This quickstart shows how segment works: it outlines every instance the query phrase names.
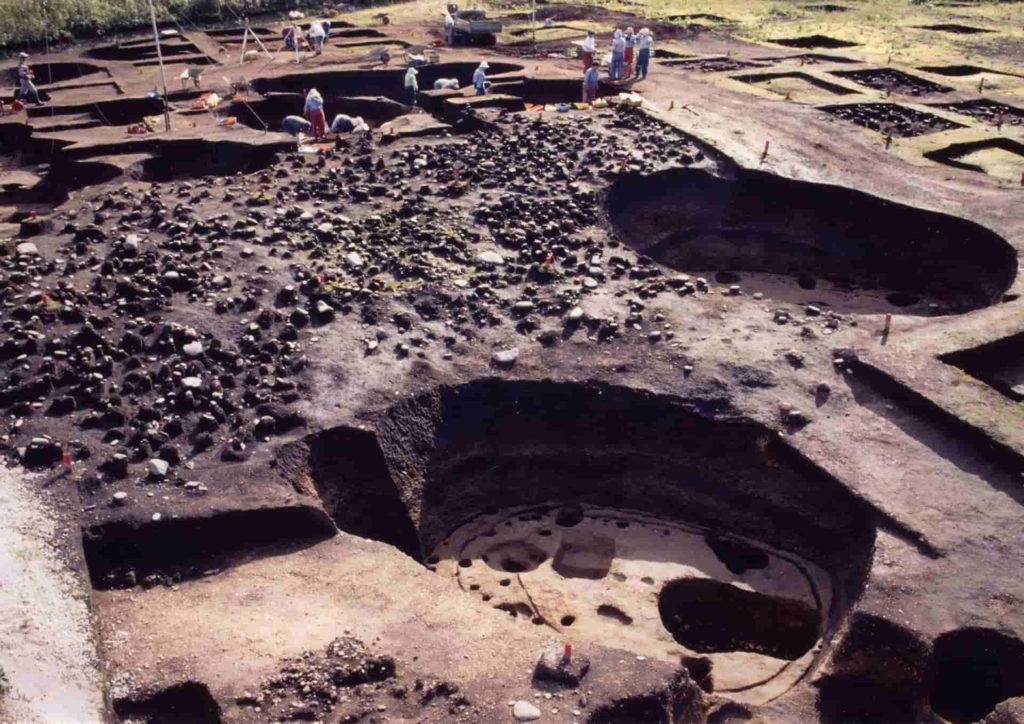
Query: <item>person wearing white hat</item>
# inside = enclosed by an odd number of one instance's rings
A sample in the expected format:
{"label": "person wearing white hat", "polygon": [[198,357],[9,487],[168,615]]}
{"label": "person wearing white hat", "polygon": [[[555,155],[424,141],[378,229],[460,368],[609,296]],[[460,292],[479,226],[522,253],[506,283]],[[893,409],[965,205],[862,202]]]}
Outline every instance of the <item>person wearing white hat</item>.
{"label": "person wearing white hat", "polygon": [[646,79],[648,72],[652,49],[653,37],[649,29],[643,27],[638,34],[637,42],[639,49],[636,65],[635,78],[641,78]]}
{"label": "person wearing white hat", "polygon": [[417,78],[418,72],[415,67],[409,67],[405,75],[405,86],[406,104],[413,107],[416,103],[416,99],[418,88],[418,82]]}
{"label": "person wearing white hat", "polygon": [[476,89],[476,95],[485,95],[487,91],[487,87],[488,83],[486,77],[486,71],[489,67],[488,61],[482,61],[474,73],[473,78],[473,83]]}
{"label": "person wearing white hat", "polygon": [[609,67],[610,80],[620,80],[623,76],[624,66],[625,38],[622,29],[616,29],[613,34],[611,59]]}
{"label": "person wearing white hat", "polygon": [[19,63],[17,68],[17,72],[19,87],[17,95],[22,98],[32,98],[36,105],[42,105],[38,90],[33,82],[33,73],[28,64],[28,54],[23,52],[19,54]]}

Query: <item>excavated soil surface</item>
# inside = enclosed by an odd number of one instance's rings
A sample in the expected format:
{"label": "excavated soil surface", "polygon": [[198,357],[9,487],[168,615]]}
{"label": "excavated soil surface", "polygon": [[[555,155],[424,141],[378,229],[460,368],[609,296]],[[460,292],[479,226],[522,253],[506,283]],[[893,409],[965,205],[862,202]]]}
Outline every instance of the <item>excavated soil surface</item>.
{"label": "excavated soil surface", "polygon": [[918,26],[922,29],[964,35],[969,35],[989,33],[994,31],[973,26],[951,23],[937,24],[922,26]]}
{"label": "excavated soil surface", "polygon": [[1013,126],[1018,126],[1024,124],[1024,109],[995,101],[984,99],[979,99],[948,104],[937,104],[935,107],[954,111],[984,121],[995,124],[1000,122]]}
{"label": "excavated soil surface", "polygon": [[785,94],[794,91],[824,91],[834,95],[852,95],[858,92],[834,83],[830,83],[805,73],[793,71],[794,72],[779,72],[741,75],[731,76],[735,79],[743,82],[762,86],[772,91]]}
{"label": "excavated soil surface", "polygon": [[954,129],[963,128],[961,124],[908,107],[890,103],[863,103],[828,106],[823,106],[821,110],[875,131],[896,137],[912,137]]}
{"label": "excavated soil surface", "polygon": [[813,49],[814,48],[827,48],[832,49],[856,47],[858,43],[853,42],[822,35],[812,35],[800,37],[775,39],[770,42],[788,47]]}
{"label": "excavated soil surface", "polygon": [[[417,109],[404,106],[402,65],[356,69],[366,45],[429,45],[440,25],[336,29],[324,55],[237,65],[238,29],[161,39],[170,67],[225,61],[203,77],[203,91],[246,80],[253,90],[208,112],[189,109],[202,89],[171,93],[172,131],[135,135],[124,127],[162,111],[151,98],[156,50],[148,37],[57,54],[34,70],[52,104],[0,122],[0,228],[0,453],[39,474],[23,487],[53,497],[85,588],[56,594],[90,601],[104,676],[110,718],[122,721],[421,721],[427,724],[508,721],[536,705],[544,722],[973,721],[1012,710],[1024,690],[1016,538],[1021,462],[1013,416],[1024,394],[1020,324],[1015,317],[1020,230],[1011,199],[1024,146],[987,125],[1022,121],[1020,110],[960,89],[943,108],[985,122],[953,121],[895,104],[830,105],[822,110],[893,137],[950,131],[939,140],[888,144],[800,103],[799,92],[852,94],[799,65],[861,61],[805,51],[784,59],[716,29],[732,21],[700,12],[661,22],[595,6],[561,5],[542,9],[571,30],[593,23],[652,28],[659,44],[650,79],[599,87],[610,107],[560,112],[534,105],[578,101],[580,65],[557,39],[534,48],[526,35],[509,53],[440,48],[444,62],[423,67]],[[300,145],[277,129],[316,86],[329,114],[363,115],[375,132]],[[916,95],[949,90],[896,67],[836,74],[872,88]],[[482,56],[490,60],[491,95],[430,90],[438,77],[468,85]],[[988,73],[989,56],[950,62],[922,69],[952,78]],[[857,44],[818,33],[778,41],[795,48],[848,48]],[[722,77],[697,79],[670,69],[717,73],[796,97],[787,103]],[[628,87],[650,101],[642,111],[615,97]],[[841,6],[804,6],[804,17],[824,21]],[[256,32],[280,47],[271,23]],[[14,615],[11,632],[36,636]]]}
{"label": "excavated soil surface", "polygon": [[936,93],[950,93],[953,89],[892,69],[878,69],[874,70],[832,71],[832,75],[850,80],[862,85],[891,93],[896,93],[915,96]]}

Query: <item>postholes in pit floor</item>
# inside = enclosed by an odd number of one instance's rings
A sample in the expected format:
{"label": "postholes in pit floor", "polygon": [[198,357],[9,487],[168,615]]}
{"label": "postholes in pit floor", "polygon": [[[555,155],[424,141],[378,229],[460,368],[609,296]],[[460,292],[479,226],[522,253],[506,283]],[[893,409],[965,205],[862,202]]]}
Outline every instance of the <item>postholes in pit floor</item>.
{"label": "postholes in pit floor", "polygon": [[589,640],[672,663],[683,657],[707,657],[711,662],[715,691],[749,703],[761,703],[787,690],[804,674],[816,652],[833,596],[830,575],[812,563],[752,541],[714,535],[698,526],[618,509],[555,505],[542,508],[515,508],[477,517],[456,530],[430,557],[437,570],[467,593],[527,625],[546,625],[575,640]]}

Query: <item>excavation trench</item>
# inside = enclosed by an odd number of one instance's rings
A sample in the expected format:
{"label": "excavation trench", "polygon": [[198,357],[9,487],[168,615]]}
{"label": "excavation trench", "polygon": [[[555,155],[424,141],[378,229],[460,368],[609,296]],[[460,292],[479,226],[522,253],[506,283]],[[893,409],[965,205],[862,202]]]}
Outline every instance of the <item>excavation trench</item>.
{"label": "excavation trench", "polygon": [[[240,123],[258,130],[264,130],[264,123],[269,130],[280,131],[282,122],[289,115],[302,115],[305,101],[304,95],[296,93],[273,93],[262,99],[232,103],[228,111],[229,115],[235,116]],[[372,127],[376,127],[406,113],[409,109],[400,102],[383,97],[333,97],[325,98],[324,110],[329,124],[336,114],[345,114],[354,117],[361,116]]]}
{"label": "excavation trench", "polygon": [[[628,245],[667,266],[684,271],[742,271],[827,279],[845,292],[831,294],[827,302],[834,308],[889,311],[918,296],[935,302],[944,312],[961,312],[998,302],[1015,277],[1017,266],[1015,251],[1003,238],[977,224],[940,213],[907,206],[849,189],[786,179],[766,173],[739,169],[733,178],[720,178],[698,169],[678,169],[647,176],[629,175],[616,180],[607,193],[607,210],[613,228]],[[864,294],[865,289],[879,291],[882,295]]]}
{"label": "excavation trench", "polygon": [[941,360],[962,370],[968,374],[984,382],[1003,395],[1017,402],[1024,402],[1024,333],[1019,333],[981,345],[941,356]]}
{"label": "excavation trench", "polygon": [[[371,97],[380,96],[397,101],[404,101],[404,70],[399,69],[367,71],[328,71],[312,73],[300,73],[270,78],[260,78],[253,81],[253,89],[263,95],[274,93],[300,93],[304,95],[310,88],[316,88],[326,100],[338,97]],[[433,87],[434,81],[443,78],[454,78],[463,86],[472,85],[472,76],[478,64],[472,63],[441,63],[420,67],[418,77],[419,87],[425,90]],[[499,62],[493,62],[487,74],[494,81],[498,75],[522,71],[523,66]]]}
{"label": "excavation trench", "polygon": [[[670,661],[703,651],[712,658],[719,691],[744,691],[754,699],[782,693],[806,672],[860,590],[874,544],[875,512],[759,424],[714,414],[729,403],[689,401],[611,386],[488,380],[442,388],[390,408],[376,419],[376,433],[348,428],[329,429],[283,448],[277,466],[301,490],[314,490],[340,530],[387,543],[420,560],[472,596],[510,616]],[[698,642],[680,629],[679,616],[718,634]],[[750,626],[746,609],[759,611],[758,626]]]}
{"label": "excavation trench", "polygon": [[1020,168],[1024,160],[1024,143],[1007,138],[998,137],[977,141],[954,144],[924,153],[925,157],[938,163],[960,169],[984,173],[1014,181],[1018,180]]}
{"label": "excavation trench", "polygon": [[[135,61],[157,59],[157,53],[155,45],[152,41],[137,43],[126,43],[96,48],[87,52],[88,56],[97,60],[116,61]],[[161,55],[165,58],[172,58],[176,56],[202,54],[200,48],[191,42],[172,42],[164,40],[160,44]]]}
{"label": "excavation trench", "polygon": [[82,530],[83,547],[92,584],[97,589],[128,588],[138,585],[149,586],[200,577],[254,558],[283,554],[311,545],[334,535],[335,528],[319,508],[308,506],[285,507],[219,512],[198,516],[139,521],[125,518],[88,526]]}
{"label": "excavation trench", "polygon": [[[109,72],[103,67],[87,63],[67,62],[55,62],[53,63],[39,63],[29,65],[37,85],[61,83],[97,74],[109,77]],[[17,74],[16,69],[12,69],[4,75],[7,86],[17,84]]]}

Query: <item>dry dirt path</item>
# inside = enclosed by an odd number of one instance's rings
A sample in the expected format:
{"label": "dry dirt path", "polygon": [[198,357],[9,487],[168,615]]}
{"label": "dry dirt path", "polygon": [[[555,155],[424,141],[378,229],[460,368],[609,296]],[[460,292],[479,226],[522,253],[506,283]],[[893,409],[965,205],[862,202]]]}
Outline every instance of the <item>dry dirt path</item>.
{"label": "dry dirt path", "polygon": [[0,722],[103,722],[103,700],[86,590],[66,563],[54,542],[59,532],[54,516],[38,491],[38,480],[19,469],[0,467],[0,508],[3,512],[3,522],[0,526],[0,665],[9,683],[9,691],[0,698]]}

